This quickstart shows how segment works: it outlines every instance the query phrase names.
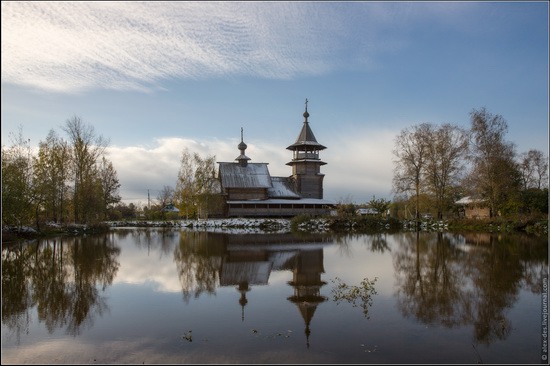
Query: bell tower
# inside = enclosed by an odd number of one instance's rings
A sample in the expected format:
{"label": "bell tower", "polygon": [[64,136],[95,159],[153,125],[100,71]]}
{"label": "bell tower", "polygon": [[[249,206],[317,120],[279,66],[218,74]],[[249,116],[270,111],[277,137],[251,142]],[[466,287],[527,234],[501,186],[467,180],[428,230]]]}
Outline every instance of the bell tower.
{"label": "bell tower", "polygon": [[320,166],[327,164],[319,159],[319,151],[325,149],[326,147],[318,143],[309,125],[308,119],[309,115],[307,108],[308,101],[306,98],[305,105],[304,120],[302,128],[294,144],[287,147],[287,149],[293,151],[293,157],[291,161],[286,164],[292,167],[292,173],[291,177],[294,181],[296,190],[303,198],[310,198],[323,199],[323,182],[324,174],[320,173]]}

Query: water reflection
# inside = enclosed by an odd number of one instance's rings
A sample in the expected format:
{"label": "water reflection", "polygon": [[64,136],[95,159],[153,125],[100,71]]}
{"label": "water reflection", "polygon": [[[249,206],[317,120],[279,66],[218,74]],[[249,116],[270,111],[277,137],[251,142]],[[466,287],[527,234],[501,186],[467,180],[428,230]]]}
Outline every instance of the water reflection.
{"label": "water reflection", "polygon": [[317,306],[328,299],[320,294],[321,287],[327,283],[320,278],[324,272],[323,259],[323,246],[332,244],[332,239],[326,235],[307,235],[300,237],[290,234],[254,234],[232,235],[203,232],[182,232],[179,245],[174,251],[174,255],[183,291],[184,302],[188,302],[191,296],[198,297],[204,292],[214,294],[217,287],[234,286],[240,295],[238,302],[241,307],[241,321],[245,320],[245,307],[248,302],[247,293],[252,290],[251,286],[268,286],[271,271],[292,271],[292,280],[287,282],[293,289],[293,295],[286,298],[296,305],[304,321],[307,344],[309,346],[310,325]]}
{"label": "water reflection", "polygon": [[[517,301],[520,289],[524,284],[534,293],[540,293],[543,273],[547,272],[547,247],[536,245],[524,235],[480,233],[463,234],[411,232],[398,236],[399,246],[393,256],[397,290],[396,295],[398,307],[405,317],[413,317],[425,324],[440,325],[450,328],[467,325],[474,325],[474,342],[487,345],[497,340],[507,339],[512,329],[512,323],[505,315]],[[536,251],[540,255],[534,258]]]}
{"label": "water reflection", "polygon": [[[231,363],[253,363],[252,355],[263,347],[267,353],[274,344],[259,345],[249,338],[251,326],[267,333],[298,328],[300,337],[278,345],[278,353],[289,347],[288,363],[316,363],[326,358],[327,363],[365,363],[366,359],[357,352],[357,339],[362,336],[376,346],[377,363],[430,362],[461,361],[447,358],[447,353],[459,352],[454,347],[466,342],[471,353],[471,344],[497,347],[508,342],[529,350],[540,329],[540,320],[533,307],[539,306],[543,275],[548,271],[548,244],[546,239],[514,234],[418,232],[336,235],[254,234],[232,234],[166,229],[119,229],[104,235],[71,238],[63,237],[2,249],[2,330],[15,338],[14,345],[36,342],[42,327],[51,335],[58,328],[71,338],[93,342],[85,336],[90,333],[100,334],[101,347],[132,334],[148,333],[152,340],[148,347],[161,361],[165,352],[180,353],[182,334],[191,329],[204,333],[191,344],[206,364],[216,360],[208,358],[213,346],[248,356]],[[378,279],[362,312],[330,297],[339,278],[355,291],[365,278]],[[533,362],[532,355],[512,354],[514,346],[496,352],[482,351],[477,361],[499,363],[505,360],[515,363]],[[130,303],[133,319],[145,320],[148,325],[129,325],[128,316],[120,320],[110,314],[110,307],[126,310]],[[439,329],[416,340],[413,336],[403,345],[401,331],[420,332],[415,321],[422,325],[421,331]],[[184,330],[174,329],[178,339],[172,350],[158,339],[171,339],[170,331],[176,321],[186,325]],[[10,362],[18,363],[17,347],[5,342],[3,334],[2,351],[9,350]],[[151,302],[167,311],[150,313]],[[532,334],[532,339],[518,340],[518,334]],[[426,360],[426,353],[436,353],[438,357]],[[470,339],[459,341],[464,332]],[[223,314],[212,314],[221,306]],[[392,352],[406,347],[409,352]],[[209,344],[198,342],[207,337]],[[471,362],[467,355],[461,362]],[[527,293],[534,295],[524,302]],[[434,351],[433,341],[440,345]],[[172,363],[178,358],[165,358]],[[75,354],[74,362],[81,362]]]}
{"label": "water reflection", "polygon": [[62,237],[50,240],[43,240],[33,244],[10,247],[2,249],[2,322],[20,338],[21,333],[29,333],[30,309],[36,305],[38,321],[44,324],[50,334],[57,328],[65,328],[67,333],[73,336],[80,334],[82,330],[92,325],[96,315],[102,315],[108,309],[107,301],[101,296],[98,286],[103,290],[112,283],[119,266],[117,260],[120,250],[111,240],[109,236],[102,235],[84,238],[70,238]]}

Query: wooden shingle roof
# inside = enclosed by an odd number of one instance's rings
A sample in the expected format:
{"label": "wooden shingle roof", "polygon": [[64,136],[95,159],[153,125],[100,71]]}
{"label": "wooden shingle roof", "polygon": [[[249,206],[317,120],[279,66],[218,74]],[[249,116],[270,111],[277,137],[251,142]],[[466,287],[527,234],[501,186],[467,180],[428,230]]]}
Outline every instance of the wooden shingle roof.
{"label": "wooden shingle roof", "polygon": [[271,178],[267,167],[268,163],[249,163],[245,166],[230,162],[219,162],[219,174],[221,182],[223,188],[271,188],[272,186]]}

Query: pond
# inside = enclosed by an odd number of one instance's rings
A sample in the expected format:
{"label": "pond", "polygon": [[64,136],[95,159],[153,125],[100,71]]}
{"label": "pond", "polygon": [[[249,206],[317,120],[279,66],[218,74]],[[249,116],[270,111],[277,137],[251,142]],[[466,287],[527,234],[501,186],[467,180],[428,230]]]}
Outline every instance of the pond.
{"label": "pond", "polygon": [[115,228],[106,234],[43,239],[2,249],[2,364],[37,363],[43,364],[168,363],[223,364],[236,363],[321,364],[501,363],[532,364],[541,363],[543,322],[543,288],[547,291],[548,269],[548,238],[522,234],[413,232],[358,234],[231,233],[159,228]]}

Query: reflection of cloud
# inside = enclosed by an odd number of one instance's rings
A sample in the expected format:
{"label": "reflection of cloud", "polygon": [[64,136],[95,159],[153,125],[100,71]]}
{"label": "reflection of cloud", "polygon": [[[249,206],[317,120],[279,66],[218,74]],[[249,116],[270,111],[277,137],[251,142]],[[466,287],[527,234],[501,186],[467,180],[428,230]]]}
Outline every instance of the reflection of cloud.
{"label": "reflection of cloud", "polygon": [[[182,286],[179,280],[177,267],[174,261],[173,253],[175,244],[170,244],[168,249],[164,248],[160,249],[157,245],[150,248],[145,244],[138,249],[127,250],[120,258],[120,266],[116,277],[113,284],[126,283],[139,285],[146,284],[150,284],[155,291],[176,293],[182,291]],[[129,241],[124,245],[135,245]],[[160,240],[156,235],[154,241]]]}
{"label": "reflection of cloud", "polygon": [[[388,299],[393,297],[393,287],[394,285],[392,256],[385,253],[371,251],[372,245],[372,241],[375,236],[366,234],[360,237],[349,237],[349,242],[344,253],[336,240],[335,245],[325,248],[324,265],[326,273],[338,273],[337,277],[345,283],[356,286],[360,285],[360,281],[364,278],[371,280],[377,277],[375,288],[378,294],[376,299]],[[389,247],[392,248],[396,245],[396,236],[389,233],[386,237]],[[330,285],[327,286],[325,295],[330,296],[330,289],[334,286],[330,281],[335,279],[325,276],[324,278]],[[345,266],[341,265],[345,261]]]}
{"label": "reflection of cloud", "polygon": [[[375,195],[379,198],[385,197],[389,199],[393,169],[391,150],[395,133],[390,131],[376,131],[365,129],[357,129],[350,139],[334,135],[328,149],[321,152],[321,159],[328,164],[321,167],[321,172],[325,174],[324,187],[324,197],[337,201],[348,196],[357,202],[367,202]],[[179,170],[182,151],[187,147],[191,153],[196,152],[203,157],[215,155],[217,162],[231,162],[239,155],[238,140],[226,141],[213,140],[200,143],[192,140],[178,138],[156,139],[157,146],[151,147],[112,147],[108,149],[108,157],[113,163],[122,187],[121,195],[124,202],[146,203],[148,189],[152,199],[156,199],[160,190],[166,185],[175,187]],[[291,151],[286,150],[286,145],[276,145],[272,142],[257,141],[253,143],[246,141],[248,147],[246,151],[252,162],[269,162],[268,168],[272,176],[290,176],[291,168],[285,164],[292,159]]]}
{"label": "reflection of cloud", "polygon": [[64,92],[72,92],[95,88],[122,90],[148,90],[162,88],[158,85],[162,80],[174,78],[202,78],[248,75],[265,78],[286,79],[299,75],[317,75],[339,67],[350,67],[354,64],[370,65],[376,53],[403,47],[404,41],[388,30],[428,16],[436,19],[442,14],[449,20],[461,17],[454,12],[447,14],[448,6],[427,12],[424,6],[396,6],[384,4],[351,4],[272,2],[2,2],[2,82],[32,86],[41,89]]}
{"label": "reflection of cloud", "polygon": [[[289,350],[284,352],[272,350],[254,353],[238,352],[233,355],[223,348],[217,349],[209,347],[203,350],[195,350],[191,352],[183,352],[177,347],[172,355],[166,347],[159,348],[157,352],[150,346],[163,342],[156,338],[149,338],[143,337],[126,341],[108,339],[102,343],[84,343],[82,339],[51,339],[47,342],[38,343],[30,346],[22,345],[9,349],[2,347],[2,363],[13,364],[39,364],[43,363],[64,364],[109,364],[114,363],[123,364],[196,364],[275,363],[292,363],[305,357],[302,352]],[[315,364],[326,362],[326,355],[309,354],[307,358],[307,363]]]}

